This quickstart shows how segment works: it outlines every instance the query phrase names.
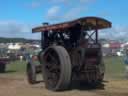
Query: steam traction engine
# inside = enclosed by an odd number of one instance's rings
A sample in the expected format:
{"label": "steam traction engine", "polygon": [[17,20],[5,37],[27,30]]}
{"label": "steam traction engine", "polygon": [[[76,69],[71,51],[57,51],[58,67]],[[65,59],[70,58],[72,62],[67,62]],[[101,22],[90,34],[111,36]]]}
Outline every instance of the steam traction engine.
{"label": "steam traction engine", "polygon": [[35,79],[36,73],[42,73],[43,75],[43,79],[45,83],[46,88],[55,91],[64,90],[69,88],[69,87],[74,81],[79,82],[85,82],[95,86],[101,83],[104,77],[104,73],[105,67],[102,58],[101,46],[99,42],[98,41],[98,31],[99,29],[110,28],[112,23],[104,19],[97,17],[85,17],[73,21],[61,23],[59,24],[48,25],[48,23],[44,23],[44,25],[40,27],[33,28],[31,32],[42,32],[42,50],[44,51],[39,52],[38,56],[37,56],[40,63],[38,66],[35,66],[31,60],[28,64],[27,70],[28,76],[27,74],[29,83],[34,83]]}

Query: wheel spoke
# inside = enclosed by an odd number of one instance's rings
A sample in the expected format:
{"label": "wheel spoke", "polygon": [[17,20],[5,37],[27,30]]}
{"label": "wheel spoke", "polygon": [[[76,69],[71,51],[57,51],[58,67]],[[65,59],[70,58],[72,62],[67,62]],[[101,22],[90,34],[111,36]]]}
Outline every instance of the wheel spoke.
{"label": "wheel spoke", "polygon": [[59,60],[57,60],[57,57],[56,59],[54,55],[56,54],[49,54],[51,53],[47,54],[47,57],[50,57],[50,62],[48,62],[46,66],[49,70],[50,72],[54,72],[55,73],[60,72]]}
{"label": "wheel spoke", "polygon": [[[71,58],[67,58],[67,56],[69,57],[68,52],[67,54],[65,49],[61,47],[62,48],[55,46],[52,47],[54,48],[50,48],[50,49],[46,51],[46,54],[44,54],[44,59],[43,57],[44,62],[45,62],[43,66],[44,66],[45,70],[44,69],[45,75],[46,85],[48,89],[56,91],[62,89],[60,88],[65,89],[67,86],[68,88],[69,82],[70,84],[71,70],[71,66],[70,59]],[[62,76],[60,75],[65,74]]]}

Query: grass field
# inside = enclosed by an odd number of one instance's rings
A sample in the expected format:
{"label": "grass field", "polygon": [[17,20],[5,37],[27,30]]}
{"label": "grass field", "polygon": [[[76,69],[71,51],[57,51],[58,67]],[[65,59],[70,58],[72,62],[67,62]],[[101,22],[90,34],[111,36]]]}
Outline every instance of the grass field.
{"label": "grass field", "polygon": [[89,96],[128,96],[128,80],[125,80],[124,74],[124,70],[125,66],[123,63],[123,59],[120,57],[107,57],[105,58],[104,59],[105,65],[106,65],[105,82],[103,82],[102,86],[96,89],[91,89],[91,90],[86,88],[84,89],[78,88],[74,88],[68,91],[58,92],[54,92],[50,91],[45,88],[45,84],[43,82],[38,84],[32,85],[28,84],[25,73],[26,67],[26,62],[24,61],[19,61],[11,62],[7,67],[6,73],[2,74],[0,74],[0,96],[86,96],[84,95]]}
{"label": "grass field", "polygon": [[[104,60],[106,68],[105,78],[118,79],[124,79],[124,75],[125,69],[124,71],[125,66],[123,62],[123,58],[121,57],[105,57]],[[16,62],[11,62],[11,63],[7,65],[7,70],[6,74],[12,75],[21,74],[19,75],[24,75],[25,74],[26,66],[26,62],[24,61],[14,61]]]}
{"label": "grass field", "polygon": [[104,58],[104,60],[106,68],[105,78],[106,76],[106,78],[117,79],[124,79],[125,77],[124,78],[125,69],[125,65],[123,61],[123,58],[121,57],[108,57]]}

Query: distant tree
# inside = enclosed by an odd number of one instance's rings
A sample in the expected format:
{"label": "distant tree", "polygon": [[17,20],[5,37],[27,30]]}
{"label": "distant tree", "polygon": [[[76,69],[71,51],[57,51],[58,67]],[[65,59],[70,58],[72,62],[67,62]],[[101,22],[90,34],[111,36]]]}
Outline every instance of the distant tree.
{"label": "distant tree", "polygon": [[20,38],[6,38],[0,37],[0,43],[13,43],[11,42],[16,43],[17,42],[26,43],[39,42],[41,41],[39,40],[28,39]]}

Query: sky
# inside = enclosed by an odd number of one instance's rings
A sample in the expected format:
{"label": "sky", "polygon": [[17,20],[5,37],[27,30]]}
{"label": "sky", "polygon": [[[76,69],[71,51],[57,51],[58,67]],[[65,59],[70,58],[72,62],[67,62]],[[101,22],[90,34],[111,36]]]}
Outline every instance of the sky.
{"label": "sky", "polygon": [[128,9],[127,3],[128,5],[128,0],[0,0],[0,37],[17,37],[33,39],[40,39],[40,33],[38,33],[32,34],[31,30],[32,28],[40,25],[44,22],[49,22],[50,24],[62,22],[75,19],[78,18],[88,16],[96,16],[104,18],[112,22],[112,27],[111,29],[103,30],[100,32],[100,36],[103,38],[121,39],[128,38],[128,11],[127,13]]}

